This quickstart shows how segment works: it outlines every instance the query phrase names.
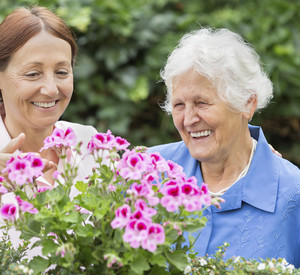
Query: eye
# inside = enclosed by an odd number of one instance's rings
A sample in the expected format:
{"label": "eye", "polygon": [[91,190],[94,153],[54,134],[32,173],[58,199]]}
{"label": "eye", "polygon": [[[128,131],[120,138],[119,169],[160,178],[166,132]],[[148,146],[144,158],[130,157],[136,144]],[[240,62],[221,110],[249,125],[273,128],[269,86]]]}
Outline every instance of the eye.
{"label": "eye", "polygon": [[31,78],[35,78],[39,76],[40,74],[40,72],[36,71],[31,71],[27,73],[26,72],[25,76]]}
{"label": "eye", "polygon": [[206,105],[207,103],[203,101],[198,101],[197,104],[200,105]]}
{"label": "eye", "polygon": [[173,108],[180,107],[184,106],[184,104],[182,103],[174,103],[173,106]]}
{"label": "eye", "polygon": [[58,75],[62,77],[67,76],[69,75],[69,71],[67,70],[59,70],[55,73]]}

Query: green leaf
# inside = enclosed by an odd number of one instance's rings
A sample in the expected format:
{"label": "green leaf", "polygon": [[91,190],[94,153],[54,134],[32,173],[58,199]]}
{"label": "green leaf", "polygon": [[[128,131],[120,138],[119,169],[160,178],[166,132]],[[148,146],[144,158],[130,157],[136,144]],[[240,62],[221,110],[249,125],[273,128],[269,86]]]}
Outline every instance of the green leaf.
{"label": "green leaf", "polygon": [[149,261],[152,265],[156,265],[161,266],[166,268],[167,267],[166,262],[166,261],[165,257],[161,254],[156,254],[158,255],[152,255],[149,260]]}
{"label": "green leaf", "polygon": [[79,213],[77,212],[72,212],[67,215],[63,215],[60,219],[61,220],[64,222],[66,222],[75,223],[79,221]]}
{"label": "green leaf", "polygon": [[136,273],[139,274],[143,274],[143,272],[149,270],[150,268],[149,264],[148,264],[147,260],[144,256],[140,255],[134,260],[133,261],[131,265],[131,269]]}
{"label": "green leaf", "polygon": [[171,273],[169,272],[165,269],[165,268],[157,266],[154,266],[149,273],[149,275],[168,275]]}
{"label": "green leaf", "polygon": [[59,246],[56,244],[55,244],[53,240],[47,239],[40,242],[40,244],[41,244],[43,248],[42,251],[43,255],[49,255],[47,254],[52,253],[56,251],[56,250]]}
{"label": "green leaf", "polygon": [[92,237],[94,234],[94,229],[92,225],[88,224],[84,226],[83,225],[79,225],[75,230],[75,232],[78,236],[83,237]]}
{"label": "green leaf", "polygon": [[75,185],[75,186],[77,189],[79,191],[83,193],[85,193],[88,187],[88,183],[84,183],[83,181],[77,181]]}
{"label": "green leaf", "polygon": [[177,250],[172,252],[166,251],[165,254],[166,257],[168,262],[172,265],[176,267],[181,271],[184,271],[186,267],[188,264],[186,253],[184,253],[184,251]]}
{"label": "green leaf", "polygon": [[45,270],[49,265],[49,264],[48,260],[43,258],[39,256],[38,257],[34,257],[33,260],[30,261],[29,266],[30,268],[34,270],[34,275],[37,274],[41,274],[41,272],[45,271]]}

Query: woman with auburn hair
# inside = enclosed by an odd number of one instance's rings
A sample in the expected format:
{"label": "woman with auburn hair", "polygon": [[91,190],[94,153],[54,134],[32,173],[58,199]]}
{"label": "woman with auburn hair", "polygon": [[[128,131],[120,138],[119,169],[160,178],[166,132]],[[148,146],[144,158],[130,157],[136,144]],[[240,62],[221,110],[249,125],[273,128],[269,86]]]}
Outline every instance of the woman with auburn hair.
{"label": "woman with auburn hair", "polygon": [[[56,129],[66,130],[71,126],[77,138],[77,142],[82,142],[85,147],[90,140],[91,136],[97,133],[96,129],[91,126],[86,126],[59,120],[70,102],[73,91],[73,69],[77,52],[77,45],[70,29],[63,20],[44,7],[35,6],[31,8],[18,8],[6,17],[0,25],[0,107],[1,111],[0,122],[0,171],[2,171],[12,154],[32,152],[39,154],[43,158],[45,165],[45,173],[37,179],[38,186],[54,186],[53,174],[55,170],[62,170],[62,164],[56,152],[50,149],[39,151],[44,146],[43,141]],[[85,180],[85,177],[91,173],[96,164],[91,155],[79,163],[78,176],[77,180]],[[14,194],[10,192],[2,195],[1,199],[2,203],[8,202],[17,204]],[[9,232],[14,246],[18,245],[20,232],[16,232],[13,228]],[[36,247],[27,254],[31,257],[41,253],[40,248]],[[74,162],[80,161],[73,151],[70,159]],[[69,196],[74,197],[78,192],[75,186]]]}

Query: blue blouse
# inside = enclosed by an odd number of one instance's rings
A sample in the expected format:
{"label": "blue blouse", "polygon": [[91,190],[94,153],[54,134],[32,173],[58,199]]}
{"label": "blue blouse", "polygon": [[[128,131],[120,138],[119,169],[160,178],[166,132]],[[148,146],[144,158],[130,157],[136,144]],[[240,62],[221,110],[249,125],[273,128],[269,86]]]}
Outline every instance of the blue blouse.
{"label": "blue blouse", "polygon": [[[204,213],[208,220],[195,244],[195,250],[202,256],[215,254],[216,248],[226,242],[230,245],[226,250],[225,259],[234,256],[241,256],[254,259],[279,258],[284,258],[298,269],[300,265],[300,169],[290,162],[278,156],[272,152],[260,127],[249,126],[251,134],[258,142],[250,168],[246,175],[227,190],[221,197],[226,201],[221,204],[221,210],[213,206],[207,208]],[[148,148],[150,152],[159,152],[165,159],[174,161],[183,167],[187,177],[195,176],[200,185],[203,181],[199,162],[191,156],[183,141]]]}

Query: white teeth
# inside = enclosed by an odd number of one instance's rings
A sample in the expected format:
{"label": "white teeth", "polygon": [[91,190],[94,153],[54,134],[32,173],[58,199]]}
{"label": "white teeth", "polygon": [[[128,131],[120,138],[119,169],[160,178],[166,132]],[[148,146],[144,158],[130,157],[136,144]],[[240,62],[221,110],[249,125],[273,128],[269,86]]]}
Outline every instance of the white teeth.
{"label": "white teeth", "polygon": [[34,105],[38,107],[47,108],[53,107],[55,105],[55,101],[51,102],[33,102]]}
{"label": "white teeth", "polygon": [[208,136],[213,132],[210,130],[204,130],[206,131],[196,132],[192,132],[190,133],[192,137],[196,137],[194,138],[199,137]]}

